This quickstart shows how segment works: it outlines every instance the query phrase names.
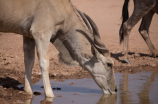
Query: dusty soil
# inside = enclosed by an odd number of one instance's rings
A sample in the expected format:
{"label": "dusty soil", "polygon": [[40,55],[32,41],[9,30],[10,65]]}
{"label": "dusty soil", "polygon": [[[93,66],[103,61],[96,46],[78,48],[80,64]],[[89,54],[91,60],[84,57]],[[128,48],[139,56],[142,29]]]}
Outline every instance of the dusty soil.
{"label": "dusty soil", "polygon": [[[150,52],[146,44],[139,33],[138,30],[140,22],[134,27],[130,35],[129,48],[130,52],[129,53],[129,59],[131,62],[131,64],[124,63],[122,60],[123,55],[121,53],[122,49],[122,45],[119,44],[119,34],[118,34],[121,22],[121,15],[122,7],[124,0],[119,0],[115,1],[109,0],[72,0],[73,4],[79,9],[89,15],[96,23],[99,29],[100,34],[102,40],[111,53],[112,58],[115,63],[115,69],[114,67],[115,72],[122,72],[127,71],[125,72],[133,73],[144,70],[153,70],[158,69],[158,58],[154,58],[150,56]],[[3,104],[9,104],[24,103],[20,101],[23,101],[26,97],[23,88],[15,87],[20,84],[24,84],[24,65],[23,58],[24,56],[23,51],[22,40],[23,40],[21,35],[10,33],[5,34],[0,32],[0,93],[0,102],[3,102]],[[76,66],[76,67],[71,66],[67,66],[59,62],[58,57],[58,52],[52,44],[50,44],[50,52],[49,50],[50,58],[50,78],[77,78],[90,77],[89,73],[82,70],[81,67]],[[150,28],[150,37],[156,49],[158,49],[158,15],[155,14],[152,21]],[[35,64],[33,69],[32,76],[33,83],[37,82],[41,76],[41,72],[39,68],[37,57],[36,56]],[[132,13],[133,7],[133,3],[131,0],[129,7],[130,14]]]}

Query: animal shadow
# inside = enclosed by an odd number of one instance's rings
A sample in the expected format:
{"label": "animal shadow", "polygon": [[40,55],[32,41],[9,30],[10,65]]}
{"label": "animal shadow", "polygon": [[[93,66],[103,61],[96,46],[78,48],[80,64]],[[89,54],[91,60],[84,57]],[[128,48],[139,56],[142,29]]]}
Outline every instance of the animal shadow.
{"label": "animal shadow", "polygon": [[16,87],[21,84],[20,82],[12,78],[8,77],[5,78],[0,78],[0,86],[2,86],[4,88],[13,88],[14,90],[18,90],[23,91],[24,90],[23,87],[18,88],[20,87]]}
{"label": "animal shadow", "polygon": [[119,57],[123,57],[124,56],[121,52],[119,53],[111,53],[111,57],[115,58],[117,60],[122,63],[126,63],[125,62],[124,60],[120,60]]}
{"label": "animal shadow", "polygon": [[[111,53],[111,57],[115,58],[116,60],[122,63],[127,63],[125,61],[120,59],[119,57],[123,57],[124,56],[121,52],[119,53]],[[149,54],[139,53],[136,53],[140,56],[138,57],[153,57]],[[129,57],[136,54],[135,52],[130,52],[128,53]]]}
{"label": "animal shadow", "polygon": [[149,54],[140,53],[130,52],[129,52],[128,55],[133,55],[137,54],[141,57],[145,57],[143,56],[148,57],[153,57]]}

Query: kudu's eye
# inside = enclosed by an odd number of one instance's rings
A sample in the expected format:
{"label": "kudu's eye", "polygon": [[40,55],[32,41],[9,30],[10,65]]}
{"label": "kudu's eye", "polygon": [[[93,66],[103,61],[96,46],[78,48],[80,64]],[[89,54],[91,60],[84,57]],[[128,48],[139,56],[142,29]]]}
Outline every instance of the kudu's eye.
{"label": "kudu's eye", "polygon": [[112,67],[114,65],[111,63],[107,63],[108,67]]}

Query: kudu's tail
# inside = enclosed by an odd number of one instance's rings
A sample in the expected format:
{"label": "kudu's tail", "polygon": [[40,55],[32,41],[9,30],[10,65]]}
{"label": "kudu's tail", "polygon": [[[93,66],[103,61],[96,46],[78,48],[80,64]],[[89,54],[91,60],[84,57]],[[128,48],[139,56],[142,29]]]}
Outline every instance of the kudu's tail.
{"label": "kudu's tail", "polygon": [[120,45],[124,39],[124,33],[123,26],[124,22],[126,22],[129,17],[128,8],[128,6],[129,0],[125,0],[124,3],[122,10],[122,23],[119,31],[120,41]]}

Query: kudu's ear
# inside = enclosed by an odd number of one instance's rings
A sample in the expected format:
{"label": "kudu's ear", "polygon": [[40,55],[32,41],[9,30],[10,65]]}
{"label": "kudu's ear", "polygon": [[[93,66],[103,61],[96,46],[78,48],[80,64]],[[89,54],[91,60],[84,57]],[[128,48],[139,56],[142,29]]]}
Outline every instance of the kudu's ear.
{"label": "kudu's ear", "polygon": [[94,55],[97,60],[101,60],[100,54],[96,48],[95,49],[94,45],[91,45],[91,51],[93,55]]}

